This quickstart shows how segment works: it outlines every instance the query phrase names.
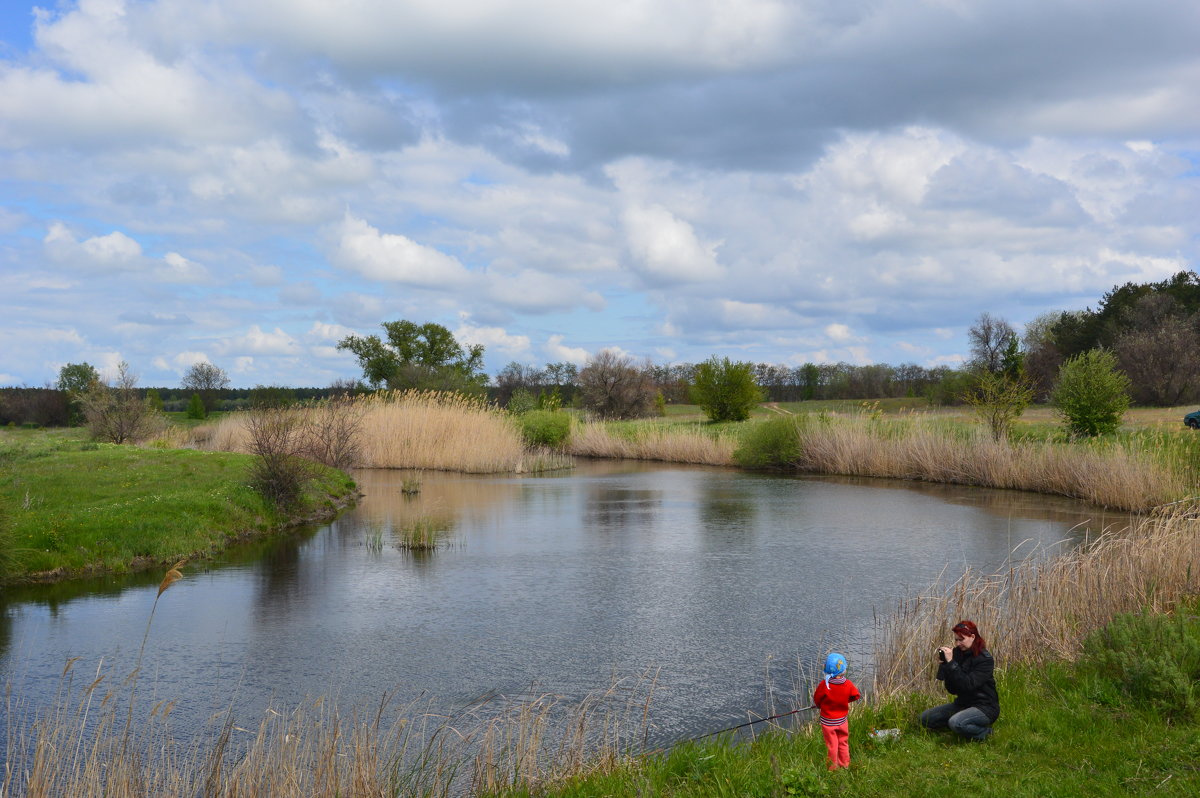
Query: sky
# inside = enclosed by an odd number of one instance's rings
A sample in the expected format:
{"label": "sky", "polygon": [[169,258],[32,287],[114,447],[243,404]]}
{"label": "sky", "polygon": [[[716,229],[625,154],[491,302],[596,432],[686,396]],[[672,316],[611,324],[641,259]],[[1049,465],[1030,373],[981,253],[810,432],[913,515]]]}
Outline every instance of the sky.
{"label": "sky", "polygon": [[46,385],[65,363],[89,362],[111,376],[124,360],[144,385],[177,386],[190,365],[206,360],[228,371],[233,386],[321,386],[362,373],[337,341],[396,319],[442,323],[463,343],[484,344],[489,374],[510,363],[576,362],[607,348],[661,364],[721,357],[752,362],[957,365],[968,355],[966,330],[985,311],[1020,326],[1047,312],[1092,307],[1116,284],[1160,280],[1200,262],[1200,7],[1194,0],[72,0],[0,0],[0,385]]}

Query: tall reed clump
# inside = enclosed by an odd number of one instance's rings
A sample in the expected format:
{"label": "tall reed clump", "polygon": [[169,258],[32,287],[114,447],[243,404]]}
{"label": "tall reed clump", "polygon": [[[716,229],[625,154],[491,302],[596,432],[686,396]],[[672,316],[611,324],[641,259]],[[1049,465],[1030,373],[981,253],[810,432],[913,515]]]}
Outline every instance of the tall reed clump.
{"label": "tall reed clump", "polygon": [[900,601],[894,612],[879,619],[875,638],[876,692],[882,696],[931,689],[935,647],[946,644],[951,625],[963,618],[975,621],[1001,665],[1021,663],[1039,664],[1054,659],[1075,659],[1085,639],[1120,613],[1169,611],[1200,591],[1200,504],[1192,502],[1170,506],[1124,530],[1108,532],[1093,544],[1044,560],[1024,560],[1002,573],[988,575],[970,571],[952,583]]}
{"label": "tall reed clump", "polygon": [[[507,414],[482,400],[451,393],[427,391],[391,392],[379,393],[342,400],[352,414],[354,424],[333,425],[355,430],[353,457],[345,457],[339,467],[403,468],[458,471],[470,473],[501,473],[521,470],[525,449],[519,428]],[[211,432],[206,448],[230,451],[247,451],[247,414],[231,414],[220,421]],[[312,409],[292,408],[280,412],[296,414],[298,418],[312,419]],[[317,428],[326,428],[331,425],[327,422]]]}
{"label": "tall reed clump", "polygon": [[823,416],[808,420],[772,419],[749,431],[735,456],[743,465],[775,465],[812,473],[893,478],[1024,490],[1068,496],[1113,509],[1140,511],[1186,496],[1188,486],[1175,470],[1163,464],[1153,448],[1125,441],[1059,443],[1041,440],[997,441],[978,428],[946,425],[937,421],[911,417],[893,421],[869,417],[835,418]]}
{"label": "tall reed clump", "polygon": [[605,423],[577,422],[566,445],[566,452],[576,456],[607,458],[648,460],[707,465],[731,465],[737,442],[735,435],[728,432],[711,433],[700,426],[682,428],[651,423],[634,425],[626,435],[618,434]]}

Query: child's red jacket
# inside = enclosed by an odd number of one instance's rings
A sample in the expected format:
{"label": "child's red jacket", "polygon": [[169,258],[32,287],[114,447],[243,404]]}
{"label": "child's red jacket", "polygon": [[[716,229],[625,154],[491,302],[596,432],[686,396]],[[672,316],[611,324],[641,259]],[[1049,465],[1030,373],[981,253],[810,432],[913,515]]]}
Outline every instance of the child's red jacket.
{"label": "child's red jacket", "polygon": [[828,684],[823,680],[819,683],[813,697],[813,703],[819,708],[821,724],[830,726],[839,725],[847,720],[849,704],[860,699],[861,695],[853,683],[845,677],[830,678]]}

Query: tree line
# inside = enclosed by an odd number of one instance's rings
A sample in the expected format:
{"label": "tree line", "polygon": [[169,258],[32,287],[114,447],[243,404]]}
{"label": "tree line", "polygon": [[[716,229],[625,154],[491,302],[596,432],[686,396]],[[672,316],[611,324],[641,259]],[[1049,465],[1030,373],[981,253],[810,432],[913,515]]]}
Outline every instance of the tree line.
{"label": "tree line", "polygon": [[[1100,352],[1127,381],[1130,398],[1138,404],[1168,406],[1200,401],[1200,275],[1185,270],[1164,281],[1116,286],[1103,296],[1095,310],[1046,312],[1025,326],[1021,336],[1008,321],[984,312],[967,333],[971,356],[963,367],[833,363],[797,365],[739,362],[714,357],[700,363],[654,364],[604,349],[581,367],[567,361],[538,366],[512,361],[491,378],[483,371],[483,346],[462,344],[443,325],[402,320],[382,323],[383,335],[347,336],[337,346],[357,357],[362,380],[341,380],[325,388],[293,388],[260,385],[250,389],[231,389],[226,371],[208,362],[190,367],[178,388],[127,388],[158,410],[185,411],[199,418],[211,411],[290,403],[379,389],[451,391],[486,396],[500,405],[514,408],[578,406],[605,417],[623,418],[652,415],[672,403],[715,404],[723,394],[737,394],[740,402],[921,397],[933,404],[970,404],[997,419],[1023,402],[1051,400],[1065,366],[1089,353]],[[0,424],[60,425],[80,422],[84,408],[81,401],[89,389],[103,384],[94,366],[83,363],[63,366],[54,387],[0,389]],[[736,416],[741,412],[717,408],[717,416]]]}

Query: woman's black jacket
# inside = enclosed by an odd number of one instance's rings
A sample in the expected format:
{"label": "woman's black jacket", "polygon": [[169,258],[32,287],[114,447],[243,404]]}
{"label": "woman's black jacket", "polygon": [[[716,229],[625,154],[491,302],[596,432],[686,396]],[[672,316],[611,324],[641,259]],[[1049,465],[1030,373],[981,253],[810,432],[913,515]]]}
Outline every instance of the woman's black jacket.
{"label": "woman's black jacket", "polygon": [[939,664],[937,679],[943,681],[948,692],[955,695],[954,706],[960,709],[974,707],[982,710],[991,722],[995,722],[1000,712],[997,688],[994,677],[994,660],[985,648],[977,655],[955,648],[951,661]]}

